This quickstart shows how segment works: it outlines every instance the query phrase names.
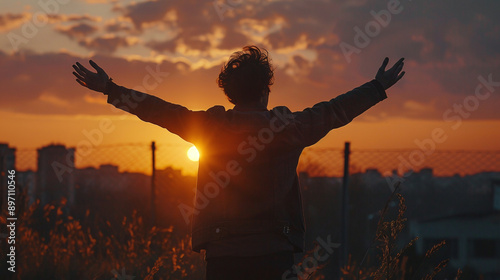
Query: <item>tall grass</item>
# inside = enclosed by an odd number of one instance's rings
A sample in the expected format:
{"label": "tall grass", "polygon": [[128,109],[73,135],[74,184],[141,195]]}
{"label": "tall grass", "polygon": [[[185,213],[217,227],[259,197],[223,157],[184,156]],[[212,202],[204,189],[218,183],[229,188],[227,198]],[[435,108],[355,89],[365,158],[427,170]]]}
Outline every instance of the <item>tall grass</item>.
{"label": "tall grass", "polygon": [[[204,274],[204,266],[202,256],[191,251],[190,240],[189,236],[177,237],[173,234],[173,228],[164,228],[148,227],[143,223],[143,219],[135,213],[129,218],[124,217],[119,227],[115,227],[108,221],[101,222],[84,220],[81,222],[63,214],[64,204],[58,207],[47,205],[40,209],[39,203],[35,203],[18,218],[16,238],[16,274],[3,270],[1,279],[38,279],[42,280],[91,279],[202,279]],[[40,224],[50,228],[48,231],[34,229]],[[0,225],[3,229],[6,223],[5,214],[0,219]],[[5,254],[1,254],[1,262],[6,263]],[[7,247],[3,239],[2,252]]]}
{"label": "tall grass", "polygon": [[[173,228],[148,227],[136,212],[116,223],[89,218],[88,209],[83,219],[77,220],[65,213],[65,200],[59,206],[49,205],[41,207],[38,202],[19,214],[17,224],[16,247],[16,274],[3,270],[0,275],[2,279],[38,279],[42,280],[89,279],[136,279],[158,280],[181,279],[204,279],[205,267],[203,255],[191,251],[190,235],[177,236]],[[361,261],[354,260],[350,257],[346,266],[341,269],[341,279],[348,280],[368,279],[381,280],[419,279],[425,280],[439,278],[439,274],[448,263],[448,260],[430,261],[436,252],[445,245],[444,241],[429,249],[416,265],[414,261],[410,264],[407,250],[414,245],[418,238],[412,240],[401,249],[396,246],[398,237],[406,225],[404,214],[406,210],[405,201],[397,186],[381,211],[377,227],[372,244]],[[379,264],[369,266],[365,265],[369,250],[375,250]],[[388,219],[389,202],[398,200],[398,210],[393,219]],[[321,275],[322,264],[306,279],[332,279],[325,275]],[[5,213],[0,218],[0,229],[4,230],[7,222]],[[1,242],[2,253],[6,251],[7,245],[4,238]],[[1,254],[0,261],[6,264],[6,254]],[[456,279],[461,275],[459,269]]]}
{"label": "tall grass", "polygon": [[[371,246],[367,249],[362,260],[358,261],[354,260],[349,255],[348,264],[344,267],[340,268],[341,272],[340,280],[364,280],[368,279],[379,280],[394,280],[419,279],[424,280],[441,279],[453,279],[458,280],[462,273],[460,268],[454,277],[448,278],[450,275],[438,275],[447,265],[450,259],[446,259],[436,262],[433,258],[438,250],[445,246],[445,241],[440,242],[428,250],[423,257],[418,260],[409,261],[410,257],[405,253],[417,242],[418,237],[411,240],[402,248],[397,248],[397,243],[398,237],[405,227],[407,220],[404,216],[406,209],[405,198],[399,193],[401,185],[397,184],[394,190],[381,211],[380,216]],[[368,255],[369,251],[375,249],[378,260],[377,265],[367,266],[364,265]],[[398,210],[393,219],[388,219],[389,209],[390,203],[397,199],[398,203]],[[329,279],[321,274],[321,266],[315,271],[306,277],[308,279]],[[309,256],[306,254],[303,258],[304,260]]]}

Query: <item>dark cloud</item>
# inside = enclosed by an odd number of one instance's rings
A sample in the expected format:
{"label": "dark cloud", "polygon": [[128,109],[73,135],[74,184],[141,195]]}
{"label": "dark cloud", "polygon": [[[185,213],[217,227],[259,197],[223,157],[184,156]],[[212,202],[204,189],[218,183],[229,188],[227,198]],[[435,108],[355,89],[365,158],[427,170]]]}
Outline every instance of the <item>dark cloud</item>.
{"label": "dark cloud", "polygon": [[307,37],[307,41],[312,45],[316,45],[319,40],[324,39],[331,34],[337,20],[337,13],[339,13],[340,5],[331,1],[279,1],[272,2],[266,7],[259,7],[259,12],[256,18],[271,20],[275,18],[279,18],[285,21],[281,29],[268,35],[267,38],[273,47],[282,48],[292,46],[298,42],[301,37]]}
{"label": "dark cloud", "polygon": [[114,21],[116,22],[111,22],[106,24],[105,27],[106,32],[110,33],[123,32],[131,32],[133,27],[134,26],[130,26],[127,22],[119,21]]}
{"label": "dark cloud", "polygon": [[[21,53],[11,56],[4,53],[0,53],[0,75],[2,78],[2,102],[0,106],[2,110],[9,110],[21,112],[37,114],[52,113],[62,113],[71,114],[73,110],[78,110],[78,101],[77,90],[67,90],[75,87],[71,83],[75,81],[68,75],[68,71],[74,62],[75,58],[65,54],[47,54],[41,55],[26,53]],[[41,101],[43,96],[60,101],[59,104]]]}
{"label": "dark cloud", "polygon": [[[232,48],[249,43],[264,43],[269,48],[284,48],[292,46],[307,37],[307,44],[316,45],[331,37],[334,24],[341,5],[327,1],[235,1],[157,1],[153,0],[133,4],[115,9],[125,17],[130,19],[137,29],[143,29],[148,24],[154,23],[163,24],[168,28],[175,29],[178,33],[177,37],[164,42],[154,40],[147,42],[147,46],[158,51],[176,49],[177,44],[194,50],[205,51],[209,48],[218,47],[225,49]],[[264,37],[258,38],[258,42],[251,39],[242,29],[246,19],[250,19],[276,29]],[[214,32],[218,28],[224,29],[224,37],[215,45],[207,40],[206,36]],[[276,18],[282,26],[275,28]],[[172,18],[165,18],[168,13],[176,15]]]}
{"label": "dark cloud", "polygon": [[[402,56],[417,63],[419,67],[423,69],[445,89],[454,94],[461,95],[470,94],[477,82],[476,76],[494,72],[500,65],[500,37],[496,35],[500,30],[500,21],[496,12],[500,9],[500,2],[483,0],[479,1],[472,1],[462,0],[456,1],[447,0],[443,1],[400,1],[401,12],[397,14],[392,14],[389,25],[382,28],[377,36],[370,38],[370,43],[366,48],[361,48],[361,53],[352,55],[359,58],[352,62],[358,64],[357,70],[367,75],[369,70],[363,64],[372,57],[392,56],[396,58]],[[365,31],[366,25],[375,19],[370,12],[380,13],[388,8],[385,3],[370,1],[365,5],[345,9],[336,25],[334,30],[338,35],[341,42],[345,42],[354,46],[355,26]],[[338,44],[335,49],[341,50]]]}
{"label": "dark cloud", "polygon": [[172,52],[176,52],[175,51],[177,45],[177,43],[175,39],[171,39],[173,40],[163,41],[156,41],[154,40],[147,43],[146,46],[160,53],[166,51]]}
{"label": "dark cloud", "polygon": [[[111,113],[110,108],[105,104],[98,104],[88,101],[88,96],[105,102],[105,98],[101,94],[82,87],[75,82],[75,77],[71,74],[73,70],[71,65],[78,61],[93,71],[85,59],[62,53],[37,54],[33,53],[21,53],[11,56],[0,51],[0,75],[2,83],[0,110],[11,111],[30,114],[57,114],[72,115],[85,114],[94,115]],[[102,67],[118,82],[129,87],[141,87],[144,77],[155,71],[158,67],[153,63],[134,61],[130,62],[124,59],[114,58],[107,56],[99,56],[91,58]],[[159,66],[160,72],[172,72],[184,63],[175,63],[164,62]],[[147,81],[151,84],[155,79]]]}
{"label": "dark cloud", "polygon": [[100,18],[98,17],[85,14],[83,15],[72,14],[66,15],[68,14],[57,13],[59,14],[47,14],[47,16],[50,22],[75,22],[82,21],[99,22]]}
{"label": "dark cloud", "polygon": [[224,31],[225,33],[224,37],[218,46],[218,48],[223,49],[231,49],[240,48],[243,46],[247,45],[252,44],[251,40],[246,36],[240,32],[237,31],[233,28],[229,28],[225,27]]}
{"label": "dark cloud", "polygon": [[165,15],[171,6],[171,2],[165,1],[158,1],[148,1],[132,4],[122,9],[124,16],[131,19],[137,29],[141,29],[143,24],[162,20]]}
{"label": "dark cloud", "polygon": [[[57,15],[57,20],[63,21],[54,27],[56,31],[76,41],[81,46],[93,51],[97,51],[99,53],[112,53],[122,47],[127,47],[133,45],[138,40],[130,39],[132,38],[131,34],[126,32],[132,30],[124,22],[114,21],[103,23],[97,18],[84,15],[85,16],[71,16]],[[67,22],[76,22],[68,26]]]}
{"label": "dark cloud", "polygon": [[71,38],[84,38],[92,34],[98,30],[98,28],[92,25],[85,23],[78,23],[73,25],[64,27],[62,26],[57,27],[56,30],[65,35]]}
{"label": "dark cloud", "polygon": [[[127,6],[121,9],[124,16],[132,21],[137,29],[143,29],[145,25],[152,23],[162,24],[167,28],[178,32],[175,38],[164,41],[151,40],[145,44],[152,49],[158,51],[171,51],[176,50],[179,45],[187,51],[191,50],[206,51],[213,46],[208,37],[217,27],[219,21],[217,17],[217,13],[213,10],[213,3],[209,1],[204,2],[196,1],[174,1],[170,2],[160,1],[147,1]],[[230,40],[223,42],[229,45]]]}
{"label": "dark cloud", "polygon": [[91,50],[95,50],[101,52],[107,53],[111,53],[115,52],[118,48],[122,47],[126,47],[132,45],[125,37],[114,36],[110,37],[101,37],[85,39],[79,41],[79,44]]}

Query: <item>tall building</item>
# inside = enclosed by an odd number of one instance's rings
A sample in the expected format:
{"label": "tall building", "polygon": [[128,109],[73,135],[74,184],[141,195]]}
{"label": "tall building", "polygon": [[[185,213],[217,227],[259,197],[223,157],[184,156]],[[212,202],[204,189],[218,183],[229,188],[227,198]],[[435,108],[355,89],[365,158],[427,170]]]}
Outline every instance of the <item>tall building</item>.
{"label": "tall building", "polygon": [[37,150],[38,154],[37,183],[37,188],[36,192],[37,196],[40,200],[42,205],[49,203],[55,203],[57,204],[66,198],[68,207],[74,204],[75,188],[75,171],[74,162],[75,148],[67,148],[63,145],[55,145],[51,144]]}
{"label": "tall building", "polygon": [[36,196],[36,172],[35,172],[31,170],[28,170],[24,171],[16,171],[16,183],[19,188],[21,188],[24,193],[26,201],[25,202],[25,207],[27,208],[36,202],[37,197]]}
{"label": "tall building", "polygon": [[482,213],[472,213],[458,214],[427,220],[410,222],[410,235],[412,239],[417,236],[421,239],[415,243],[415,248],[418,255],[424,255],[428,249],[444,240],[447,242],[442,249],[444,254],[450,261],[451,266],[457,268],[462,268],[466,267],[471,268],[482,274],[485,279],[500,279],[500,268],[498,264],[500,263],[500,222],[500,211],[490,211]]}
{"label": "tall building", "polygon": [[1,197],[0,204],[0,210],[6,210],[6,206],[8,186],[7,182],[8,182],[7,178],[9,170],[15,170],[15,153],[16,149],[11,147],[6,143],[0,143],[0,199]]}

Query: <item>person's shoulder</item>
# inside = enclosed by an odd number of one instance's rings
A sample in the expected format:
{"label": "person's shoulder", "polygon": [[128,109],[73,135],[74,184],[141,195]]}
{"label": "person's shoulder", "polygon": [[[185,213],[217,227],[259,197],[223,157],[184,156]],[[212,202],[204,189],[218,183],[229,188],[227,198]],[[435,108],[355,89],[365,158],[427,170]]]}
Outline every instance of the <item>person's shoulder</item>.
{"label": "person's shoulder", "polygon": [[295,113],[291,111],[288,107],[284,106],[277,106],[270,110],[272,118],[276,118],[286,125],[293,123],[297,121]]}
{"label": "person's shoulder", "polygon": [[294,112],[290,110],[287,106],[277,106],[270,110],[270,111],[272,114],[277,115],[290,115],[290,118],[294,113]]}
{"label": "person's shoulder", "polygon": [[216,115],[225,113],[226,111],[225,107],[220,105],[216,105],[206,110],[206,112],[212,115]]}
{"label": "person's shoulder", "polygon": [[273,108],[269,111],[274,112],[286,112],[291,113],[292,111],[286,106],[277,106]]}

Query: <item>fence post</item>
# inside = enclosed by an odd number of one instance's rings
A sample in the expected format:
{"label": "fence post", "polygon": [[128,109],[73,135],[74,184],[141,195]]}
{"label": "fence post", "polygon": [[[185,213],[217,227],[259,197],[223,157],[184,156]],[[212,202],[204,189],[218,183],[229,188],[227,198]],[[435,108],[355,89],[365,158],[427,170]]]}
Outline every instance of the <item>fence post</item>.
{"label": "fence post", "polygon": [[342,192],[343,196],[342,198],[342,202],[341,233],[341,241],[342,247],[341,245],[340,263],[339,261],[340,267],[344,267],[347,263],[348,257],[348,242],[347,238],[348,234],[348,222],[349,202],[348,189],[349,167],[350,142],[345,142],[344,155],[344,168],[343,181]]}
{"label": "fence post", "polygon": [[156,209],[155,200],[156,196],[155,185],[155,180],[156,174],[155,169],[155,149],[156,151],[155,141],[152,141],[151,145],[152,155],[152,164],[151,185],[151,226],[155,226],[156,224]]}

